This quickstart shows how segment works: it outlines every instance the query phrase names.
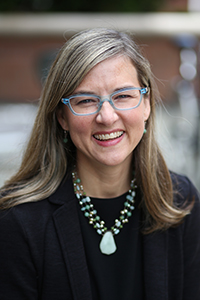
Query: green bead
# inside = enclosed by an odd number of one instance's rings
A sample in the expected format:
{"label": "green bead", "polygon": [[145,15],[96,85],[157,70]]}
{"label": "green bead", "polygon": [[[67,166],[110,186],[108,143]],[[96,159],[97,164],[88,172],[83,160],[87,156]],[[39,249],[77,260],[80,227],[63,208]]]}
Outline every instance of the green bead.
{"label": "green bead", "polygon": [[127,216],[129,217],[133,214],[131,212],[127,212]]}
{"label": "green bead", "polygon": [[87,217],[90,215],[88,214],[90,213],[86,212],[83,214]]}

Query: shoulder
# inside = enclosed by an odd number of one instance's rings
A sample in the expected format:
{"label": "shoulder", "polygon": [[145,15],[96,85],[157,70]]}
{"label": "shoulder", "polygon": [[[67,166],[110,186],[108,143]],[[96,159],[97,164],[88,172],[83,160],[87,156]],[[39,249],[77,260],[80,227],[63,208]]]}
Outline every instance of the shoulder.
{"label": "shoulder", "polygon": [[12,228],[20,227],[26,232],[30,231],[31,232],[42,232],[44,228],[45,228],[47,224],[52,218],[55,212],[70,201],[72,201],[74,196],[73,190],[71,182],[68,180],[62,183],[54,193],[47,198],[42,200],[30,202],[22,203],[24,204],[19,204],[9,209],[5,210],[0,210],[0,231],[12,231]]}
{"label": "shoulder", "polygon": [[32,201],[28,201],[17,205],[9,209],[4,210],[0,210],[0,221],[5,220],[9,221],[10,220],[18,220],[28,224],[31,222],[36,223],[42,223],[46,222],[49,217],[61,206],[67,203],[72,197],[74,195],[71,180],[63,180],[58,188],[48,197],[34,202],[34,196]]}
{"label": "shoulder", "polygon": [[13,236],[14,240],[18,236],[19,232],[26,237],[28,232],[32,233],[39,231],[44,227],[51,215],[54,209],[49,203],[48,199],[47,199],[36,202],[26,203],[18,205],[9,209],[0,211],[0,236]]}
{"label": "shoulder", "polygon": [[190,213],[185,217],[183,222],[181,225],[185,239],[189,241],[189,243],[196,243],[196,245],[198,245],[200,251],[200,195],[198,191],[189,178],[175,173],[171,173],[172,183],[173,183],[174,195],[174,202],[176,206],[180,208],[184,208],[191,207],[190,209]]}
{"label": "shoulder", "polygon": [[172,172],[170,172],[171,177],[172,181],[174,197],[174,203],[179,207],[185,204],[189,204],[194,201],[198,204],[199,204],[200,200],[200,195],[198,191],[191,181],[187,176],[185,176]]}

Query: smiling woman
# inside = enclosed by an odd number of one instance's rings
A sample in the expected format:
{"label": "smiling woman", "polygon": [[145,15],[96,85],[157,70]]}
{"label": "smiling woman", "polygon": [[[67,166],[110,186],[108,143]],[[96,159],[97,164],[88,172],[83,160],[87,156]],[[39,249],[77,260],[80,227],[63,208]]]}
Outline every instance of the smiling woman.
{"label": "smiling woman", "polygon": [[[77,161],[76,166],[81,177],[87,193],[92,196],[105,197],[117,196],[124,192],[128,189],[129,179],[131,172],[130,168],[132,160],[133,151],[137,146],[143,135],[144,129],[144,125],[148,118],[150,113],[150,106],[149,97],[143,97],[144,93],[140,93],[140,83],[139,83],[136,70],[130,59],[123,56],[118,56],[106,59],[95,66],[91,69],[74,92],[76,96],[81,98],[80,93],[89,95],[100,94],[95,99],[101,99],[98,106],[93,104],[93,98],[89,98],[90,102],[85,104],[72,105],[73,111],[66,106],[61,106],[57,112],[58,121],[63,129],[69,131],[71,139],[76,148]],[[103,179],[99,176],[100,172],[110,172],[108,166],[112,166],[112,173],[114,166],[117,174],[122,174],[120,180],[124,180],[123,191],[119,187],[118,178],[110,182],[109,192],[101,188],[101,183]],[[84,178],[85,169],[87,172],[86,181]],[[75,98],[68,97],[77,103]],[[113,195],[110,194],[113,186]],[[90,182],[89,187],[86,182]],[[123,100],[120,99],[123,95]],[[127,86],[131,88],[124,88]],[[90,104],[92,99],[92,105]],[[111,94],[111,96],[106,95]]]}
{"label": "smiling woman", "polygon": [[30,139],[19,170],[5,185],[1,190],[0,209],[0,260],[1,300],[14,299],[46,300],[63,299],[97,300],[118,299],[179,300],[200,299],[200,222],[199,215],[200,211],[199,194],[188,178],[169,171],[156,142],[154,134],[155,105],[160,101],[148,61],[143,57],[138,47],[127,34],[105,28],[98,28],[78,33],[62,47],[51,68],[41,98],[41,102]]}

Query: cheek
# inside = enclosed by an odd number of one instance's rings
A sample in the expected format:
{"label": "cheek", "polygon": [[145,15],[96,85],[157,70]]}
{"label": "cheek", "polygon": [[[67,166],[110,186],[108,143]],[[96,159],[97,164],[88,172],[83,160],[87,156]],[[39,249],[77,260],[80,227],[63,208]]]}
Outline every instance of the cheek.
{"label": "cheek", "polygon": [[127,113],[126,119],[126,123],[132,127],[138,128],[143,127],[144,123],[144,116],[142,107],[138,107],[138,109],[132,110],[128,115]]}
{"label": "cheek", "polygon": [[78,147],[79,144],[83,142],[82,141],[86,140],[86,138],[90,137],[91,133],[91,122],[87,122],[89,121],[87,119],[83,120],[81,120],[81,117],[78,117],[78,119],[69,120],[69,130],[71,138],[76,147]]}
{"label": "cheek", "polygon": [[126,126],[127,132],[129,136],[133,143],[138,143],[142,137],[144,132],[144,118],[142,113],[137,113],[137,111],[135,111],[128,115],[127,114],[126,122]]}

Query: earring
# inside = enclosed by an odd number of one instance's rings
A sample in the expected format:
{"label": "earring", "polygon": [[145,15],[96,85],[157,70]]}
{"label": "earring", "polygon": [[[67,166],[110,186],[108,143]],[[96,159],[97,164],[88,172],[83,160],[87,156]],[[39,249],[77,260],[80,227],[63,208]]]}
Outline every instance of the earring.
{"label": "earring", "polygon": [[68,136],[68,131],[64,130],[64,135],[63,142],[66,144],[68,141],[67,134]]}
{"label": "earring", "polygon": [[147,131],[146,126],[146,122],[144,122],[144,129],[143,133],[145,134]]}

